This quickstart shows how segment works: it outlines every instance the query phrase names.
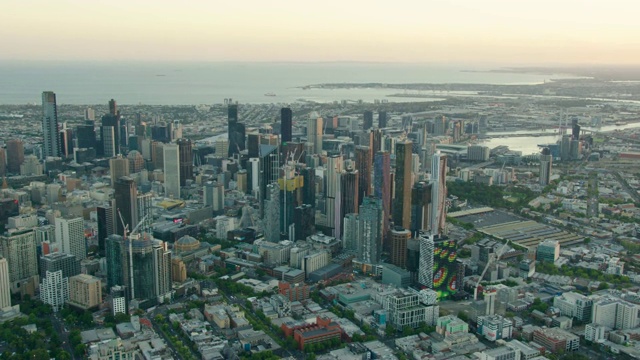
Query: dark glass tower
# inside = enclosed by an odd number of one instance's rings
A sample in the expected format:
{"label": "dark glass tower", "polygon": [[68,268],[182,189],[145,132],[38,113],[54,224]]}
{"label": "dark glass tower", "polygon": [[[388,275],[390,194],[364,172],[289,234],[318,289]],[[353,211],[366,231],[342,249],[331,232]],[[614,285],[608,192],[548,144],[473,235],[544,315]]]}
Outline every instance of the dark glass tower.
{"label": "dark glass tower", "polygon": [[87,120],[84,125],[80,125],[76,127],[76,132],[77,148],[95,148],[98,146],[96,145],[97,141],[96,134],[94,126],[95,126],[94,122]]}
{"label": "dark glass tower", "polygon": [[185,138],[181,138],[176,141],[179,149],[179,158],[180,180],[180,187],[186,186],[186,181],[189,179],[193,179],[193,161],[192,144],[191,140]]}
{"label": "dark glass tower", "polygon": [[138,222],[137,197],[137,190],[135,181],[129,177],[122,177],[116,181],[114,186],[116,213],[115,212],[116,232],[119,235],[124,235],[124,227],[120,218],[120,214],[126,226],[128,224],[128,230],[131,232]]}
{"label": "dark glass tower", "polygon": [[233,156],[234,154],[238,154],[245,149],[245,126],[238,121],[238,104],[233,104],[228,106],[228,129],[229,147],[228,156]]}
{"label": "dark glass tower", "polygon": [[412,150],[413,142],[406,140],[396,142],[396,149],[395,153],[396,157],[395,186],[395,195],[393,207],[393,220],[395,226],[401,226],[406,229],[410,228],[411,224],[411,209],[410,205],[411,197],[411,176]]}
{"label": "dark glass tower", "polygon": [[96,208],[97,214],[98,236],[98,245],[100,254],[104,254],[105,250],[105,246],[107,237],[113,234],[115,229],[114,222],[114,211],[113,207],[109,205],[99,206]]}
{"label": "dark glass tower", "polygon": [[107,237],[105,242],[107,270],[107,289],[117,285],[124,286],[125,282],[124,276],[126,271],[126,253],[124,247],[124,240],[122,236],[113,234]]}
{"label": "dark glass tower", "polygon": [[371,148],[368,146],[357,146],[355,156],[356,154],[355,166],[359,173],[358,195],[359,201],[360,206],[365,197],[371,195],[371,169],[372,165]]}
{"label": "dark glass tower", "polygon": [[379,111],[378,114],[378,128],[386,128],[387,126],[387,112],[385,111]]}
{"label": "dark glass tower", "polygon": [[281,143],[284,144],[288,142],[292,141],[292,111],[289,107],[281,109]]}
{"label": "dark glass tower", "polygon": [[411,232],[414,237],[417,237],[418,232],[421,230],[425,230],[429,227],[431,204],[432,188],[432,184],[424,182],[417,182],[412,189],[411,206]]}
{"label": "dark glass tower", "polygon": [[359,174],[358,170],[352,168],[348,168],[340,174],[340,222],[342,223],[346,214],[354,213],[358,213],[359,205],[358,190],[359,178]]}
{"label": "dark glass tower", "polygon": [[366,131],[372,128],[373,126],[373,112],[371,111],[365,111],[364,113],[363,126],[363,130]]}

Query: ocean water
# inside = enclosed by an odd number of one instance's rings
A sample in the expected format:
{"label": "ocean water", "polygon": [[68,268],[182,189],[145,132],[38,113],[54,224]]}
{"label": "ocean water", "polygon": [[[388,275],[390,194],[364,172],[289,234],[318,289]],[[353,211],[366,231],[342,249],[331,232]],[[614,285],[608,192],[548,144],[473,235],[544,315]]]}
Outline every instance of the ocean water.
{"label": "ocean water", "polygon": [[[50,90],[56,92],[59,104],[100,104],[114,97],[120,104],[187,105],[222,103],[226,97],[244,103],[292,103],[298,101],[330,102],[343,100],[372,102],[385,99],[391,102],[416,101],[434,101],[438,99],[420,99],[388,97],[403,90],[385,89],[316,89],[302,90],[302,86],[325,83],[459,83],[516,84],[540,83],[551,78],[561,78],[561,75],[516,74],[487,72],[490,68],[437,66],[432,65],[372,63],[142,63],[93,63],[71,62],[50,63],[32,62],[23,63],[11,62],[0,62],[0,104],[14,104],[41,103],[41,91]],[[277,96],[264,96],[270,92]]]}

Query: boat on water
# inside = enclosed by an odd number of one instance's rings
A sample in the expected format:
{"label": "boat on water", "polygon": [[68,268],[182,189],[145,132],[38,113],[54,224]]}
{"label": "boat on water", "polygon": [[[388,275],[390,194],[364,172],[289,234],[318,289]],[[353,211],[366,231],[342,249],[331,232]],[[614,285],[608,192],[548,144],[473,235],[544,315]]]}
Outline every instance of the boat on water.
{"label": "boat on water", "polygon": [[264,96],[274,97],[277,95],[274,93],[265,93]]}

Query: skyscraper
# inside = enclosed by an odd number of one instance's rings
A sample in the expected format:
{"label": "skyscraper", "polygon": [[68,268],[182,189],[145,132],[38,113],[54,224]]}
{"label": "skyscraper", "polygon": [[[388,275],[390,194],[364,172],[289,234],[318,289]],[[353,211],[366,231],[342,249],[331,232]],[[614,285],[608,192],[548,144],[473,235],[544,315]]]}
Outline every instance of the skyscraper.
{"label": "skyscraper", "polygon": [[54,272],[46,272],[46,277],[42,279],[42,282],[40,288],[40,300],[44,303],[52,306],[53,312],[58,312],[69,299],[69,294],[68,277],[63,277],[62,271],[59,270]]}
{"label": "skyscraper", "polygon": [[391,190],[390,167],[390,156],[388,152],[377,152],[375,156],[374,165],[374,196],[382,201],[383,207],[383,236],[386,236],[389,229],[389,219],[391,211]]}
{"label": "skyscraper", "polygon": [[264,239],[267,241],[276,243],[280,241],[280,190],[277,183],[272,183],[266,186],[268,197],[264,202],[264,212],[263,225]]}
{"label": "skyscraper", "polygon": [[124,247],[124,240],[122,236],[115,234],[107,237],[105,242],[107,271],[107,289],[117,285],[124,286],[124,278],[125,272],[129,269],[126,269],[126,250]]}
{"label": "skyscraper", "polygon": [[358,192],[359,186],[359,172],[350,165],[349,166],[339,174],[340,189],[339,187],[340,201],[340,214],[337,218],[340,226],[336,225],[336,230],[341,230],[336,237],[339,238],[342,233],[342,223],[345,215],[351,213],[358,213],[359,206],[359,196]]}
{"label": "skyscraper", "polygon": [[356,146],[356,154],[355,166],[359,173],[358,196],[360,204],[366,196],[372,195],[371,184],[372,167],[372,163],[371,148],[368,146]]}
{"label": "skyscraper", "polygon": [[407,267],[407,248],[408,240],[411,239],[411,231],[404,229],[398,227],[393,229],[390,232],[391,254],[391,263],[403,269]]}
{"label": "skyscraper", "polygon": [[371,111],[366,111],[364,112],[363,121],[363,130],[366,131],[372,128],[373,126],[373,112]]}
{"label": "skyscraper", "polygon": [[158,240],[154,240],[152,245],[153,251],[153,264],[154,278],[155,294],[161,302],[166,299],[170,299],[172,290],[171,268],[172,252],[169,250],[166,242]]}
{"label": "skyscraper", "polygon": [[339,176],[343,169],[343,159],[341,155],[337,154],[332,154],[327,158],[326,169],[325,187],[326,189],[326,212],[327,226],[335,231],[336,227],[336,223],[340,223],[337,219],[341,213],[340,209]]}
{"label": "skyscraper", "polygon": [[38,265],[35,235],[34,230],[31,229],[27,230],[20,230],[12,233],[6,236],[0,236],[0,255],[7,259],[9,267],[9,272],[12,290],[12,292],[19,291],[16,284],[25,279],[38,275]]}
{"label": "skyscraper", "polygon": [[281,109],[281,145],[292,141],[292,110],[287,107]]}
{"label": "skyscraper", "polygon": [[43,137],[44,141],[43,154],[46,157],[50,156],[57,157],[61,156],[60,140],[58,134],[58,120],[56,98],[55,92],[46,91],[42,93],[43,118],[42,123]]}
{"label": "skyscraper", "polygon": [[424,233],[419,234],[419,257],[418,282],[423,285],[429,288],[433,288],[433,277],[434,255],[434,236]]}
{"label": "skyscraper", "polygon": [[386,128],[387,126],[387,112],[385,111],[379,111],[378,114],[378,128]]}
{"label": "skyscraper", "polygon": [[163,153],[164,184],[165,196],[176,199],[180,199],[180,175],[179,148],[177,144],[166,144],[162,147]]}
{"label": "skyscraper", "polygon": [[411,171],[412,149],[413,143],[408,140],[397,141],[395,149],[396,149],[395,196],[393,207],[393,221],[396,226],[401,226],[406,229],[410,228],[411,224],[411,195],[412,175]]}
{"label": "skyscraper", "polygon": [[552,156],[549,149],[545,147],[542,149],[542,153],[540,157],[540,166],[539,185],[545,186],[549,184],[550,180],[551,173],[552,167]]}
{"label": "skyscraper", "polygon": [[97,148],[97,140],[95,128],[95,125],[93,121],[85,121],[85,124],[76,126],[76,132],[77,148]]}
{"label": "skyscraper", "polygon": [[372,197],[368,197],[364,199],[363,203],[360,207],[358,217],[358,232],[357,236],[359,253],[358,258],[365,263],[374,264],[379,263],[382,250],[382,226],[381,217],[383,212],[382,206],[382,202],[378,199]]}
{"label": "skyscraper", "polygon": [[238,121],[238,104],[230,104],[228,107],[228,129],[229,147],[228,156],[230,157],[236,154],[245,149],[245,126]]}
{"label": "skyscraper", "polygon": [[100,130],[101,134],[102,150],[102,155],[106,157],[112,157],[121,153],[121,143],[120,139],[121,131],[121,126],[120,122],[121,118],[115,100],[111,99],[109,102],[109,113],[103,116],[101,120],[101,126]]}
{"label": "skyscraper", "polygon": [[24,145],[21,139],[12,139],[7,142],[7,170],[9,173],[18,174],[20,173],[20,166],[24,161]]}
{"label": "skyscraper", "polygon": [[118,156],[109,160],[110,173],[111,181],[111,185],[115,184],[117,180],[124,176],[130,176],[130,161],[126,158],[119,154]]}
{"label": "skyscraper", "polygon": [[0,310],[11,306],[11,291],[9,269],[8,262],[6,258],[0,257]]}
{"label": "skyscraper", "polygon": [[116,181],[114,186],[116,214],[115,212],[116,232],[119,235],[124,235],[124,229],[125,225],[128,225],[128,231],[131,232],[138,223],[137,194],[136,182],[130,177],[122,177]]}
{"label": "skyscraper", "polygon": [[268,198],[268,194],[267,187],[268,185],[278,181],[279,175],[279,154],[277,146],[269,145],[260,145],[259,148],[260,155],[259,162],[259,168],[258,181],[260,192],[260,199],[264,200]]}
{"label": "skyscraper", "polygon": [[75,218],[55,218],[55,233],[56,241],[61,247],[61,252],[74,255],[76,259],[80,261],[86,258],[86,243],[84,235],[84,220],[80,216]]}
{"label": "skyscraper", "polygon": [[419,231],[429,229],[431,209],[432,184],[421,181],[414,184],[412,191],[411,208],[411,233],[415,236]]}
{"label": "skyscraper", "polygon": [[446,206],[447,190],[446,185],[447,163],[447,156],[438,151],[433,155],[431,177],[432,181],[431,188],[432,192],[431,199],[431,235],[441,235],[445,229],[446,217]]}
{"label": "skyscraper", "polygon": [[219,215],[224,209],[224,187],[222,183],[214,182],[208,181],[210,182],[205,183],[203,189],[203,200],[205,206],[211,206],[214,213]]}
{"label": "skyscraper", "polygon": [[186,186],[186,181],[192,179],[193,179],[193,162],[192,145],[191,140],[185,138],[181,138],[176,141],[179,149],[180,186]]}
{"label": "skyscraper", "polygon": [[307,142],[311,144],[313,149],[313,154],[319,155],[322,153],[323,121],[322,117],[317,116],[317,114],[313,113],[310,117],[307,122]]}
{"label": "skyscraper", "polygon": [[98,246],[100,254],[104,254],[105,250],[105,246],[107,237],[115,233],[115,225],[114,220],[116,220],[113,207],[110,203],[109,205],[104,205],[96,207],[97,216],[98,236],[97,234],[98,242]]}

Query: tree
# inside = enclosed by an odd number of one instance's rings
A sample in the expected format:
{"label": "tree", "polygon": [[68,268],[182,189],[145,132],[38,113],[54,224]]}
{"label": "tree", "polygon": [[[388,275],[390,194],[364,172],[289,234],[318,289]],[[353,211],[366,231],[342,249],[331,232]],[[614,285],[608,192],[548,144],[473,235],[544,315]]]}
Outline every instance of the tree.
{"label": "tree", "polygon": [[79,357],[80,357],[84,356],[86,348],[87,347],[83,344],[79,344],[74,347],[74,354]]}
{"label": "tree", "polygon": [[457,315],[457,317],[461,320],[465,322],[468,322],[469,320],[469,318],[467,314],[463,311],[459,311]]}

